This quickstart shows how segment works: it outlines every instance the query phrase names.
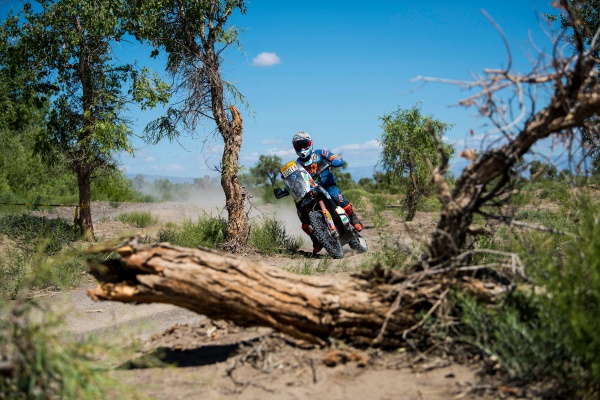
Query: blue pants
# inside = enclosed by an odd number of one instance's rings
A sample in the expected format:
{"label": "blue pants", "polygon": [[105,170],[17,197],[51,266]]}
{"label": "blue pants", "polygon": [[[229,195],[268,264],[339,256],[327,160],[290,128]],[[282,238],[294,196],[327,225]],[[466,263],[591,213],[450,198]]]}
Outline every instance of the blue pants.
{"label": "blue pants", "polygon": [[331,197],[333,198],[337,205],[341,206],[342,208],[348,205],[349,203],[348,201],[337,186],[333,185],[325,188],[328,192]]}

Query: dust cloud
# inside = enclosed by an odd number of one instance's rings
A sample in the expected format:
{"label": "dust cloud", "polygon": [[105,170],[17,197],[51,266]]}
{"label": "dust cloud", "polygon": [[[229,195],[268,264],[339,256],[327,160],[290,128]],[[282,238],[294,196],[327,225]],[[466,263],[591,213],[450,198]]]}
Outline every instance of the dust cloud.
{"label": "dust cloud", "polygon": [[[137,177],[133,179],[134,189],[146,197],[147,201],[154,201],[151,211],[163,221],[181,222],[185,220],[196,220],[199,216],[206,215],[227,218],[227,212],[225,208],[226,200],[222,187],[217,179],[207,177],[196,179],[192,182],[182,183],[174,183],[166,179],[146,180],[142,177]],[[300,222],[293,202],[289,197],[276,201],[274,205],[261,203],[259,194],[249,192],[246,204],[246,210],[251,221],[262,218],[275,218],[281,222],[289,235],[306,238],[306,234],[302,231]]]}

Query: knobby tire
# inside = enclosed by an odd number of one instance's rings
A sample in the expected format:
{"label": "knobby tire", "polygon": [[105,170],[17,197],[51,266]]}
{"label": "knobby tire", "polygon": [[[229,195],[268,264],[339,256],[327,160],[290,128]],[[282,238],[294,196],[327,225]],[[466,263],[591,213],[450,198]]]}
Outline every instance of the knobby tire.
{"label": "knobby tire", "polygon": [[313,229],[313,234],[318,241],[322,244],[325,249],[334,259],[342,259],[344,254],[343,251],[342,246],[338,239],[332,235],[322,213],[317,211],[312,211],[309,215],[310,223]]}

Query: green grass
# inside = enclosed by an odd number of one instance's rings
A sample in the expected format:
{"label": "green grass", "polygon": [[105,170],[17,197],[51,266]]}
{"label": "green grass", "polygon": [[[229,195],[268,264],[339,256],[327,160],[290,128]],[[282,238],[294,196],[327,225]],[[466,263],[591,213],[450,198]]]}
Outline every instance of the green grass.
{"label": "green grass", "polygon": [[226,220],[221,217],[216,217],[206,214],[201,216],[195,221],[187,220],[180,226],[176,224],[168,224],[157,233],[157,240],[160,242],[169,242],[174,245],[185,247],[203,247],[216,248],[224,243],[226,231]]}
{"label": "green grass", "polygon": [[424,197],[420,199],[417,205],[417,211],[426,212],[440,212],[441,210],[441,204],[438,199],[437,196],[427,196],[429,197]]}
{"label": "green grass", "polygon": [[533,192],[529,191],[522,191],[520,192],[515,194],[511,197],[510,202],[510,203],[518,206],[522,206],[526,205],[531,204],[535,201],[540,200],[535,196]]}
{"label": "green grass", "polygon": [[[209,215],[201,215],[197,221],[186,220],[180,225],[169,223],[158,232],[157,240],[161,242],[169,242],[175,245],[186,247],[202,247],[217,248],[224,243],[226,232],[226,220],[221,217],[216,217]],[[302,238],[288,234],[282,222],[274,218],[258,218],[250,222],[251,228],[249,238],[249,244],[264,254],[271,254],[292,253],[298,250],[303,244]]]}
{"label": "green grass", "polygon": [[51,219],[30,214],[9,214],[0,218],[0,234],[5,235],[11,239],[21,248],[30,253],[35,252],[41,245],[45,254],[55,254],[61,250],[63,246],[72,243],[77,237],[70,222],[61,218]]}
{"label": "green grass", "polygon": [[391,200],[390,196],[381,194],[370,194],[368,198],[373,207],[374,211],[376,212],[380,212],[384,210],[388,207],[391,202]]}
{"label": "green grass", "polygon": [[313,265],[314,261],[313,259],[305,258],[300,263],[288,266],[282,268],[283,270],[299,275],[315,275],[315,270]]}
{"label": "green grass", "polygon": [[334,259],[328,256],[321,256],[318,258],[301,258],[300,261],[294,264],[283,267],[282,269],[288,272],[300,275],[320,275],[344,272],[349,272],[350,269],[348,259],[344,258],[339,260]]}
{"label": "green grass", "polygon": [[303,244],[302,238],[297,236],[290,236],[287,232],[282,221],[275,218],[266,217],[251,221],[251,229],[249,239],[250,245],[256,247],[261,253],[266,254],[291,253],[297,251]]}
{"label": "green grass", "polygon": [[358,210],[362,210],[366,209],[369,193],[363,189],[354,188],[356,189],[349,189],[343,191],[345,197],[352,203],[354,208]]}
{"label": "green grass", "polygon": [[80,251],[76,250],[73,246],[76,237],[70,223],[63,219],[52,219],[26,214],[16,215],[6,215],[0,218],[0,232],[5,238],[4,244],[5,248],[4,253],[0,260],[0,293],[7,298],[16,298],[27,282],[29,276],[34,274],[35,278],[31,283],[36,289],[43,289],[51,287],[62,289],[73,287],[79,284],[87,278],[84,257]]}
{"label": "green grass", "polygon": [[14,299],[19,295],[27,284],[30,276],[34,276],[30,283],[35,290],[53,288],[62,290],[75,287],[85,281],[88,277],[84,254],[74,249],[66,248],[61,252],[51,255],[45,254],[43,245],[37,252],[31,253],[15,247],[8,246],[0,262],[0,293],[2,297]]}
{"label": "green grass", "polygon": [[117,216],[117,220],[125,224],[133,226],[137,228],[143,228],[154,225],[158,224],[158,218],[154,216],[148,211],[138,212],[137,210],[132,212],[120,214]]}

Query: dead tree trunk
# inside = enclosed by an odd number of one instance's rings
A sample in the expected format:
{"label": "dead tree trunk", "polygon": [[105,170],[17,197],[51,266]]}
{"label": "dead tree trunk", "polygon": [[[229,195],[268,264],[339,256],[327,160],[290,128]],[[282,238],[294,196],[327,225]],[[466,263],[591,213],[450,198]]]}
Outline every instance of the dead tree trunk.
{"label": "dead tree trunk", "polygon": [[249,232],[247,219],[244,208],[245,198],[238,176],[239,168],[239,155],[242,143],[242,119],[240,113],[234,105],[230,105],[231,119],[223,123],[227,125],[227,128],[219,126],[224,142],[224,147],[222,159],[221,184],[226,197],[226,207],[228,214],[226,242],[224,248],[229,251],[235,252],[247,245],[248,235]]}
{"label": "dead tree trunk", "polygon": [[89,295],[96,300],[109,300],[133,303],[168,303],[180,306],[214,319],[227,319],[241,326],[268,326],[297,338],[324,345],[331,338],[362,346],[374,344],[389,347],[399,346],[404,340],[403,336],[420,328],[415,314],[424,310],[431,310],[435,303],[439,305],[450,287],[471,286],[471,280],[458,280],[439,274],[425,274],[416,279],[406,279],[404,284],[396,287],[389,283],[393,273],[389,271],[374,270],[348,278],[302,276],[286,272],[266,264],[249,261],[237,256],[212,250],[182,248],[165,244],[141,244],[134,238],[129,238],[114,246],[98,246],[87,251],[96,254],[116,251],[122,259],[99,262],[88,261],[94,275],[101,283],[97,288],[88,290]]}
{"label": "dead tree trunk", "polygon": [[[489,80],[482,84],[485,101],[492,102],[493,90],[489,88],[501,80],[513,82],[523,92],[521,85],[540,82],[555,82],[555,92],[547,107],[530,117],[518,134],[499,149],[493,149],[486,152],[475,162],[466,168],[460,176],[452,193],[439,182],[444,181],[442,174],[434,177],[443,207],[440,220],[430,240],[426,263],[431,266],[440,264],[457,255],[462,251],[474,214],[480,210],[482,206],[497,198],[499,192],[503,190],[510,180],[509,172],[532,147],[535,143],[552,135],[562,136],[565,141],[574,135],[574,130],[585,125],[589,119],[600,107],[600,84],[596,75],[597,64],[589,52],[580,55],[572,68],[565,71],[559,70],[553,75],[544,77],[534,76],[513,76],[505,71],[491,71]],[[569,62],[563,59],[561,68],[568,69]],[[465,104],[473,101],[473,97],[464,101]]]}

